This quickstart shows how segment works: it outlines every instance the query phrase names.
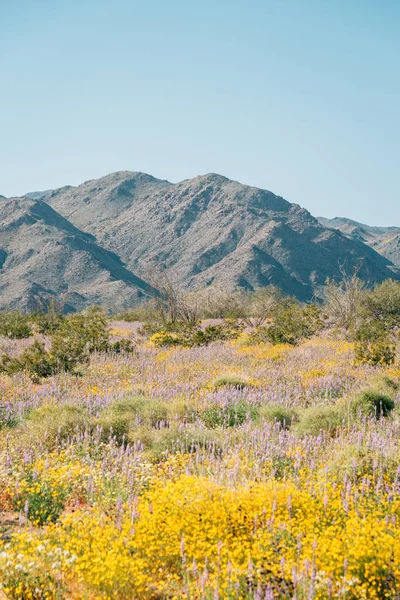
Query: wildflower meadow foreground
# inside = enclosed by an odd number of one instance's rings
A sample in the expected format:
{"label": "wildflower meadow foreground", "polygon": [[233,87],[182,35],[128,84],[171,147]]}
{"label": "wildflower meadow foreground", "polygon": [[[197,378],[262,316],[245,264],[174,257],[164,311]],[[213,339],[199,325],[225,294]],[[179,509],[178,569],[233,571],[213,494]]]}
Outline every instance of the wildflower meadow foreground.
{"label": "wildflower meadow foreground", "polygon": [[[395,361],[388,365],[355,362],[354,344],[321,332],[298,344],[257,342],[243,331],[234,338],[193,347],[159,346],[155,337],[143,340],[128,351],[94,351],[78,373],[61,372],[36,380],[23,371],[1,375],[0,490],[0,579],[3,596],[12,599],[114,599],[318,598],[400,598],[400,392],[400,369]],[[1,345],[10,357],[19,356],[32,340],[2,338]],[[130,323],[116,323],[111,332],[120,341],[131,339]]]}

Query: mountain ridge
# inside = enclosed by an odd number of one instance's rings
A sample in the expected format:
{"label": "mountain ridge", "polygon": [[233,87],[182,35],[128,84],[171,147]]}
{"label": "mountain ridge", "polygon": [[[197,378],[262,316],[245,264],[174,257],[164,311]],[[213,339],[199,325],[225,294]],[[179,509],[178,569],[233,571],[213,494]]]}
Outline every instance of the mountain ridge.
{"label": "mountain ridge", "polygon": [[327,278],[340,279],[343,265],[349,272],[359,267],[359,275],[366,281],[378,283],[389,277],[399,278],[393,262],[360,239],[334,227],[326,227],[305,209],[268,190],[242,184],[216,173],[210,173],[175,183],[138,171],[117,171],[100,178],[89,180],[79,185],[32,193],[20,198],[3,199],[0,205],[0,307],[10,306],[31,309],[35,303],[47,302],[52,298],[62,298],[68,310],[76,310],[96,302],[115,310],[133,306],[154,292],[160,273],[165,273],[189,291],[216,283],[228,290],[241,286],[250,290],[272,284],[306,302],[321,292]]}

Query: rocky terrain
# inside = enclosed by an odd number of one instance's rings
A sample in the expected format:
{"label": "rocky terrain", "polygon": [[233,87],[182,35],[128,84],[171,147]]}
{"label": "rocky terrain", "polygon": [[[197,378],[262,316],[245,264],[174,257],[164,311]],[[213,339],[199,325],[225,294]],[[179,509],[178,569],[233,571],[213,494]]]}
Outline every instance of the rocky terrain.
{"label": "rocky terrain", "polygon": [[319,222],[326,227],[335,229],[340,231],[350,238],[359,240],[375,249],[379,253],[389,259],[396,267],[400,268],[400,227],[380,227],[370,226],[345,218],[338,218],[330,219],[319,217]]}
{"label": "rocky terrain", "polygon": [[119,258],[96,244],[92,236],[79,230],[52,209],[48,204],[24,197],[2,200],[0,207],[0,308],[6,307],[35,310],[55,299],[67,311],[79,310],[88,305],[97,303],[123,308],[137,302],[144,296],[149,294],[148,285],[123,266]]}
{"label": "rocky terrain", "polygon": [[368,282],[378,282],[395,275],[396,252],[381,253],[380,246],[372,244],[372,232],[365,237],[350,232],[344,227],[318,221],[306,210],[268,191],[244,185],[217,174],[208,174],[174,184],[143,173],[122,171],[76,186],[66,186],[56,190],[30,193],[19,199],[2,199],[0,206],[0,252],[2,257],[0,275],[0,305],[30,308],[40,300],[62,296],[68,309],[77,309],[96,302],[111,308],[132,306],[148,293],[150,281],[155,286],[160,272],[167,272],[185,288],[194,289],[217,283],[230,290],[239,285],[250,289],[273,284],[303,300],[309,300],[320,291],[327,278],[339,278],[341,266],[350,272],[360,265],[359,275]]}

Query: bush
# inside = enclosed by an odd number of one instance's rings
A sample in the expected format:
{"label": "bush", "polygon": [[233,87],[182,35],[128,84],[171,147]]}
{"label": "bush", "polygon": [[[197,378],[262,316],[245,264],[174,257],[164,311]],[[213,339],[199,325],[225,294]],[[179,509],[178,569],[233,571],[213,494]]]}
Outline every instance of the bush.
{"label": "bush", "polygon": [[340,427],[342,423],[343,415],[342,411],[337,406],[314,406],[316,407],[305,408],[300,414],[299,422],[296,426],[296,430],[299,434],[318,435],[323,431],[328,433],[334,435]]}
{"label": "bush", "polygon": [[46,335],[52,334],[60,328],[64,321],[65,317],[62,313],[57,311],[56,307],[53,301],[46,312],[39,312],[34,315],[34,322],[36,326],[39,333]]}
{"label": "bush", "polygon": [[13,339],[22,339],[30,337],[32,334],[29,316],[21,312],[5,310],[7,311],[0,311],[0,335]]}
{"label": "bush", "polygon": [[169,426],[169,405],[161,400],[157,400],[149,399],[143,396],[125,398],[111,403],[105,410],[103,410],[95,421],[95,426],[100,427],[102,431],[101,437],[103,441],[108,441],[112,436],[119,445],[133,439],[135,430],[139,428],[143,432],[143,428],[152,429],[159,429]]}
{"label": "bush", "polygon": [[133,341],[128,339],[122,339],[112,343],[108,347],[109,351],[113,352],[117,354],[133,354],[136,349],[135,345]]}
{"label": "bush", "polygon": [[294,410],[278,404],[270,404],[259,407],[259,416],[261,420],[277,423],[284,429],[289,429],[294,422],[298,421],[298,417],[296,412]]}
{"label": "bush", "polygon": [[234,319],[226,319],[222,324],[212,325],[207,325],[203,331],[199,324],[192,325],[185,323],[175,323],[173,327],[169,330],[163,330],[156,333],[151,336],[149,341],[157,347],[171,347],[176,346],[191,347],[206,346],[213,342],[237,339],[243,330],[243,325]]}
{"label": "bush", "polygon": [[391,365],[395,362],[396,356],[396,345],[389,340],[385,341],[380,340],[375,342],[359,342],[355,344],[355,362],[357,365],[364,364],[387,366]]}
{"label": "bush", "polygon": [[0,371],[12,375],[23,370],[36,381],[60,372],[75,372],[77,365],[87,361],[90,353],[109,349],[109,334],[106,316],[102,310],[95,307],[82,313],[65,318],[60,326],[51,337],[51,346],[48,352],[42,342],[36,341],[22,353],[20,357],[12,358],[8,355],[3,355],[0,361]]}
{"label": "bush", "polygon": [[22,371],[27,373],[31,378],[33,380],[38,382],[43,378],[50,376],[53,373],[54,367],[50,357],[42,342],[35,341],[32,345],[27,348],[18,358],[12,358],[6,354],[1,357],[0,362],[0,372],[6,373],[10,376]]}
{"label": "bush", "polygon": [[79,431],[82,431],[90,427],[90,418],[88,413],[83,408],[73,405],[66,404],[57,406],[43,406],[32,411],[28,414],[25,422],[23,428],[29,436],[34,438],[44,444],[51,449],[59,442],[69,439]]}
{"label": "bush", "polygon": [[364,321],[359,327],[356,333],[355,356],[355,364],[366,364],[387,366],[395,363],[396,353],[396,345],[390,333],[382,322],[376,321]]}
{"label": "bush", "polygon": [[244,379],[234,375],[223,375],[218,377],[214,380],[213,385],[216,388],[225,387],[232,387],[236,389],[241,390],[251,385],[248,381]]}
{"label": "bush", "polygon": [[362,315],[366,320],[381,324],[387,330],[391,330],[400,327],[400,282],[389,279],[385,281],[381,284],[376,286],[373,291],[368,292],[363,299],[362,308]]}
{"label": "bush", "polygon": [[388,416],[394,408],[395,404],[392,398],[389,396],[374,390],[367,390],[362,392],[352,401],[350,406],[352,414],[356,416],[360,415],[365,416],[374,416],[378,419]]}
{"label": "bush", "polygon": [[238,426],[249,420],[256,420],[258,417],[258,409],[242,400],[241,401],[223,406],[218,405],[214,405],[200,413],[200,419],[205,423],[206,427],[211,429],[219,427],[229,428]]}
{"label": "bush", "polygon": [[191,453],[204,449],[210,454],[218,454],[221,450],[221,431],[206,429],[205,430],[191,426],[183,428],[176,427],[154,431],[153,435],[151,439],[145,436],[144,432],[140,429],[130,434],[132,440],[140,441],[147,449],[146,455],[152,460],[159,461],[165,459],[166,455],[180,453],[184,454]]}
{"label": "bush", "polygon": [[319,309],[314,305],[303,306],[296,302],[290,299],[285,299],[276,305],[272,315],[273,319],[273,324],[269,327],[263,328],[262,332],[271,343],[276,344],[288,344],[295,345],[304,339],[310,338],[315,333],[322,327],[322,322]]}

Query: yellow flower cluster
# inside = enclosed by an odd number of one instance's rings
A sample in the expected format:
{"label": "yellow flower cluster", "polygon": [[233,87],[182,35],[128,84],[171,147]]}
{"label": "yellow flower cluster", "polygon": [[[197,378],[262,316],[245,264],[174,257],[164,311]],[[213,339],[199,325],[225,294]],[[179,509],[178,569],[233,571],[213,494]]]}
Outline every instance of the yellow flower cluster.
{"label": "yellow flower cluster", "polygon": [[400,533],[397,523],[400,513],[400,500],[383,493],[378,497],[326,483],[323,487],[304,490],[289,482],[254,483],[234,489],[201,477],[182,475],[176,480],[156,483],[137,502],[117,507],[110,513],[96,509],[80,510],[63,516],[59,521],[36,535],[17,534],[0,555],[0,572],[5,582],[5,592],[16,598],[20,597],[23,576],[16,585],[15,574],[28,568],[38,573],[42,585],[48,577],[48,598],[57,586],[67,587],[74,581],[89,597],[108,598],[137,598],[176,597],[207,598],[216,593],[222,598],[250,598],[257,590],[272,590],[276,597],[291,597],[288,593],[304,595],[312,589],[314,598],[338,597],[346,590],[344,597],[373,599],[392,597],[400,591]]}

